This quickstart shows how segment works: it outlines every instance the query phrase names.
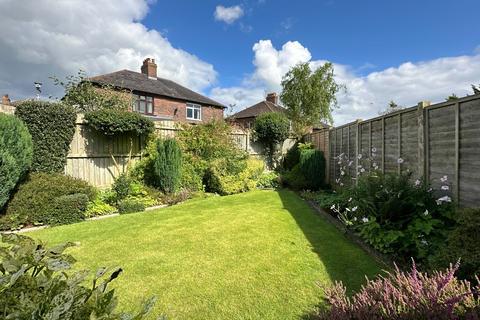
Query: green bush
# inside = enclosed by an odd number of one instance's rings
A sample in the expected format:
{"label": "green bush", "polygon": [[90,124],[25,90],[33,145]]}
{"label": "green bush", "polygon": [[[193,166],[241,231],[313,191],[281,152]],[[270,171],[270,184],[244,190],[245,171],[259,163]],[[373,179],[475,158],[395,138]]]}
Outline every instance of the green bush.
{"label": "green bush", "polygon": [[298,164],[300,160],[300,151],[298,147],[298,142],[296,142],[287,152],[283,160],[283,169],[288,171],[292,170],[294,166]]}
{"label": "green bush", "polygon": [[17,106],[15,113],[26,125],[33,141],[33,158],[31,170],[34,172],[59,173],[63,172],[66,163],[66,159],[75,130],[76,113],[72,107],[57,103],[34,101],[26,101]]}
{"label": "green bush", "polygon": [[280,184],[279,181],[279,176],[276,172],[272,171],[270,172],[265,172],[260,175],[257,182],[257,188],[262,189],[278,188]]}
{"label": "green bush", "polygon": [[288,137],[290,124],[288,119],[283,113],[273,112],[268,112],[260,115],[256,118],[253,127],[254,139],[260,142],[265,149],[269,164],[270,167],[274,167],[276,162],[274,158],[278,148],[278,145],[284,142]]}
{"label": "green bush", "polygon": [[178,190],[181,180],[182,153],[178,144],[175,139],[168,139],[164,140],[158,139],[156,142],[156,150],[157,148],[156,156],[153,160],[151,185],[166,193],[171,193]]}
{"label": "green bush", "polygon": [[106,268],[99,268],[94,275],[91,283],[87,285],[88,271],[71,271],[76,260],[70,255],[63,252],[68,248],[76,245],[72,243],[61,244],[54,247],[46,247],[44,243],[19,234],[1,234],[2,240],[0,255],[0,267],[2,271],[0,285],[0,300],[2,319],[61,319],[68,320],[101,319],[109,320],[132,319],[140,320],[145,318],[150,312],[154,305],[155,299],[151,298],[145,303],[141,311],[134,315],[116,312],[118,300],[113,289],[109,289],[108,285],[120,275],[123,269],[117,268],[113,272]]}
{"label": "green bush", "polygon": [[82,180],[59,174],[33,173],[27,179],[19,188],[7,206],[6,215],[2,222],[11,228],[16,228],[23,225],[42,224],[48,223],[50,215],[55,209],[56,204],[55,200],[59,197],[77,194],[85,194],[89,200],[94,200],[96,192],[95,189],[86,182]]}
{"label": "green bush", "polygon": [[32,159],[32,140],[28,130],[21,120],[14,116],[0,113],[0,211],[10,198],[10,194],[14,189],[20,180],[24,177],[31,165]]}
{"label": "green bush", "polygon": [[449,233],[447,239],[432,258],[431,266],[436,269],[448,266],[450,262],[458,261],[460,258],[461,263],[457,274],[459,278],[475,281],[475,276],[480,276],[480,224],[480,209],[462,209],[457,212],[455,216],[456,223],[454,227]]}
{"label": "green bush", "polygon": [[89,200],[87,195],[78,193],[76,194],[66,195],[55,198],[53,202],[52,210],[50,211],[46,221],[47,224],[52,225],[61,225],[74,223],[82,221],[85,219],[85,213]]}
{"label": "green bush", "polygon": [[118,205],[118,210],[120,214],[126,214],[130,213],[141,212],[145,210],[145,205],[140,199],[134,198],[130,198],[130,197],[121,201]]}
{"label": "green bush", "polygon": [[305,190],[309,189],[308,186],[305,176],[304,176],[299,164],[297,164],[289,171],[285,172],[282,176],[282,182],[285,186],[290,188],[294,190]]}
{"label": "green bush", "polygon": [[197,166],[191,161],[187,158],[182,161],[181,174],[181,179],[180,184],[181,188],[189,190],[193,192],[200,191],[204,191],[203,178],[204,171],[202,167]]}
{"label": "green bush", "polygon": [[100,197],[96,197],[94,200],[88,203],[87,208],[85,212],[85,217],[88,218],[107,215],[113,214],[117,212],[117,209],[113,206],[106,202]]}
{"label": "green bush", "polygon": [[317,190],[325,184],[325,159],[322,151],[312,149],[302,150],[300,154],[299,166],[305,180],[307,189],[313,190]]}
{"label": "green bush", "polygon": [[114,182],[112,186],[112,190],[115,194],[115,202],[119,202],[121,201],[131,194],[131,186],[133,182],[132,178],[126,173],[123,173],[116,177]]}
{"label": "green bush", "polygon": [[119,109],[101,109],[99,110],[92,111],[85,113],[85,119],[90,127],[108,136],[112,136],[117,134],[132,133],[138,135],[147,135],[155,130],[153,121],[138,113]]}

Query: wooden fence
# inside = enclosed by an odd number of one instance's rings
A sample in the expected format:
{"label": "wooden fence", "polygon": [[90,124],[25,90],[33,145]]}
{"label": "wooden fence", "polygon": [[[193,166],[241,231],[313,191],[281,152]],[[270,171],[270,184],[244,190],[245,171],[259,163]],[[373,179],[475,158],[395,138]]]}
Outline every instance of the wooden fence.
{"label": "wooden fence", "polygon": [[[480,94],[432,105],[421,103],[417,106],[364,121],[358,121],[328,130],[328,139],[324,136],[327,131],[318,134],[322,143],[316,142],[314,134],[307,138],[315,142],[315,146],[327,154],[329,183],[334,184],[341,174],[337,156],[344,153],[347,162],[352,161],[352,166],[348,167],[351,176],[355,176],[361,167],[370,168],[374,162],[383,172],[402,172],[408,169],[413,172],[414,178],[425,177],[431,184],[433,188],[438,190],[444,184],[440,180],[443,176],[448,176],[449,193],[462,206],[479,207],[480,201]],[[328,147],[324,143],[328,140]]]}

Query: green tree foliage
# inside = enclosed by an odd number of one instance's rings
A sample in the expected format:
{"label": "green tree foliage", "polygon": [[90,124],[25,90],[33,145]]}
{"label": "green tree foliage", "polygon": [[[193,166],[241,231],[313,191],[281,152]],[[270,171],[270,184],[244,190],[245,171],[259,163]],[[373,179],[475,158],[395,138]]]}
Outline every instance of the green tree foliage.
{"label": "green tree foliage", "polygon": [[76,260],[70,255],[63,252],[68,248],[75,247],[74,243],[61,244],[54,247],[46,247],[44,243],[19,234],[2,234],[2,243],[0,253],[0,300],[2,319],[54,319],[73,320],[96,319],[112,320],[131,319],[142,320],[151,312],[155,302],[153,297],[146,301],[141,311],[135,314],[118,313],[116,309],[118,302],[114,289],[108,289],[108,285],[122,273],[121,267],[112,271],[106,268],[99,268],[93,277],[91,285],[85,286],[89,275],[89,271],[71,271],[72,267]]}
{"label": "green tree foliage", "polygon": [[96,194],[95,189],[86,182],[82,180],[59,174],[34,173],[29,175],[28,179],[21,185],[9,203],[7,209],[6,214],[3,218],[4,228],[16,228],[25,225],[30,225],[38,223],[50,223],[50,217],[53,211],[60,207],[56,201],[57,198],[68,195],[83,194],[87,196],[90,201],[94,199]]}
{"label": "green tree foliage", "polygon": [[30,167],[32,160],[33,149],[32,144],[32,140],[28,130],[21,120],[14,116],[0,113],[0,211],[8,200],[12,191],[20,180],[24,177]]}
{"label": "green tree foliage", "polygon": [[403,109],[405,108],[399,105],[395,102],[392,100],[391,100],[388,105],[386,109],[383,111],[379,112],[380,115],[385,115],[393,113]]}
{"label": "green tree foliage", "polygon": [[325,158],[322,151],[314,149],[307,149],[309,150],[304,150],[300,153],[299,166],[302,173],[305,178],[309,190],[317,190],[324,185],[325,181]]}
{"label": "green tree foliage", "polygon": [[453,93],[446,98],[444,99],[447,101],[455,101],[459,99],[457,95],[454,93]]}
{"label": "green tree foliage", "polygon": [[35,172],[45,172],[49,173],[62,172],[66,163],[66,159],[75,130],[76,113],[73,108],[64,104],[38,101],[27,101],[22,103],[16,108],[15,115],[19,117],[26,125],[31,135],[33,143],[33,158],[31,170]]}
{"label": "green tree foliage", "polygon": [[333,107],[337,105],[336,93],[343,87],[335,82],[333,65],[327,62],[312,72],[309,63],[302,63],[293,67],[282,79],[282,92],[280,97],[287,110],[288,117],[292,122],[292,128],[297,137],[301,137],[306,133],[308,129],[322,121],[332,122],[332,118],[331,114]]}
{"label": "green tree foliage", "polygon": [[154,128],[154,124],[153,121],[137,113],[123,110],[111,109],[102,109],[85,113],[85,120],[87,121],[88,125],[108,136],[112,136],[118,134],[131,133],[137,135],[147,135],[153,132]]}
{"label": "green tree foliage", "polygon": [[77,112],[84,113],[97,110],[108,109],[114,109],[127,111],[130,107],[132,102],[132,96],[130,91],[120,91],[112,86],[107,84],[101,85],[94,85],[89,79],[85,72],[81,70],[75,75],[67,76],[65,80],[61,80],[56,77],[52,77],[54,84],[63,88],[65,93],[65,95],[62,100],[66,104],[74,107]]}
{"label": "green tree foliage", "polygon": [[175,139],[165,139],[167,140],[158,139],[156,142],[156,157],[153,161],[152,173],[153,178],[151,182],[153,186],[166,193],[172,193],[177,191],[180,185],[182,161],[182,153],[179,145]]}
{"label": "green tree foliage", "polygon": [[260,115],[256,118],[253,126],[255,139],[261,143],[265,147],[270,166],[274,167],[274,157],[279,144],[288,138],[289,130],[289,122],[286,116],[283,113],[271,112],[269,113],[265,113]]}

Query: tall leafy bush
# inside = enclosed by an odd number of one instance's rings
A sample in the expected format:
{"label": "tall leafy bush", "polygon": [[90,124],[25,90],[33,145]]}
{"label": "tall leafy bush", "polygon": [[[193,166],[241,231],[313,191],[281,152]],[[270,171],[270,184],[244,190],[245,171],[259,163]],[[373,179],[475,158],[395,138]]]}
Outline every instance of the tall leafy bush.
{"label": "tall leafy bush", "polygon": [[62,172],[66,162],[66,158],[75,130],[76,113],[72,107],[60,103],[56,103],[37,101],[25,101],[17,107],[15,113],[26,125],[31,135],[33,142],[33,158],[31,170],[35,172],[45,172],[49,173]]}
{"label": "tall leafy bush", "polygon": [[153,159],[152,168],[152,179],[151,184],[166,193],[171,193],[177,191],[180,185],[182,161],[182,153],[180,147],[175,139],[165,139],[167,140],[158,139],[156,142],[156,158]]}
{"label": "tall leafy bush", "polygon": [[253,130],[254,128],[254,138],[264,146],[269,163],[272,168],[275,161],[274,157],[279,144],[283,142],[288,137],[289,129],[289,122],[286,116],[282,113],[274,112],[260,114],[255,120]]}
{"label": "tall leafy bush", "polygon": [[307,184],[307,188],[313,190],[317,190],[324,185],[325,181],[325,159],[322,151],[314,149],[307,149],[309,150],[304,150],[300,153],[299,166],[302,173],[305,178]]}
{"label": "tall leafy bush", "polygon": [[67,249],[76,245],[72,243],[67,243],[47,248],[44,243],[19,234],[2,234],[2,241],[0,253],[0,302],[2,319],[54,319],[73,320],[94,319],[117,320],[124,319],[139,320],[144,319],[151,311],[156,301],[153,297],[146,301],[141,311],[135,314],[122,313],[117,311],[118,300],[114,290],[108,288],[109,284],[117,278],[122,272],[121,268],[110,270],[103,267],[98,269],[92,276],[92,280],[88,282],[89,272],[85,271],[71,271],[76,260],[70,255],[63,252]]}
{"label": "tall leafy bush", "polygon": [[12,191],[20,180],[26,173],[30,167],[32,160],[32,140],[28,130],[21,120],[14,116],[0,113],[0,211],[8,200]]}

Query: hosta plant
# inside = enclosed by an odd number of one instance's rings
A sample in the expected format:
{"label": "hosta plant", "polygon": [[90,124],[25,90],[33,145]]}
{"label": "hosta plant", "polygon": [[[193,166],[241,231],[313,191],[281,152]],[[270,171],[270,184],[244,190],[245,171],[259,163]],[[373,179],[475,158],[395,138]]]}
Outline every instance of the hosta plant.
{"label": "hosta plant", "polygon": [[397,268],[392,272],[383,277],[370,281],[357,293],[350,297],[346,294],[346,289],[340,281],[333,286],[325,290],[327,306],[311,318],[316,319],[347,320],[376,320],[384,319],[389,320],[403,319],[407,320],[426,319],[450,320],[461,319],[479,319],[480,313],[480,302],[478,296],[478,286],[473,288],[470,282],[459,280],[454,275],[460,265],[450,266],[446,271],[436,271],[431,274],[419,272],[414,263],[412,269],[407,272],[401,271]]}
{"label": "hosta plant", "polygon": [[2,243],[0,247],[0,313],[2,319],[85,320],[83,319],[108,320],[120,319],[125,320],[137,320],[144,319],[150,312],[155,302],[155,298],[150,298],[139,312],[134,314],[116,312],[117,298],[113,289],[109,289],[108,285],[120,275],[123,270],[119,268],[112,271],[106,268],[101,268],[97,270],[89,286],[86,285],[89,271],[71,271],[72,266],[76,261],[71,255],[64,253],[64,250],[76,244],[72,243],[63,244],[53,247],[46,247],[42,242],[17,234],[2,234]]}

